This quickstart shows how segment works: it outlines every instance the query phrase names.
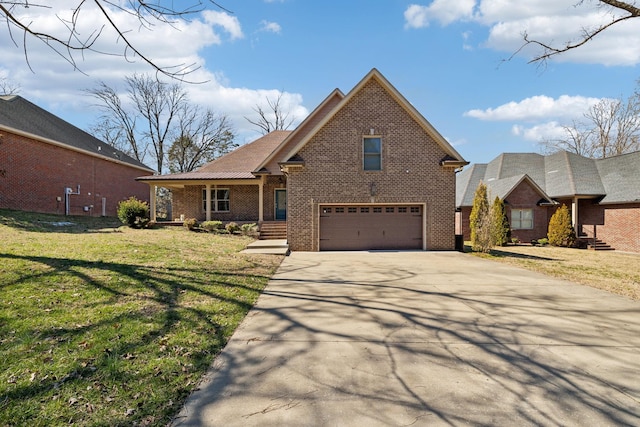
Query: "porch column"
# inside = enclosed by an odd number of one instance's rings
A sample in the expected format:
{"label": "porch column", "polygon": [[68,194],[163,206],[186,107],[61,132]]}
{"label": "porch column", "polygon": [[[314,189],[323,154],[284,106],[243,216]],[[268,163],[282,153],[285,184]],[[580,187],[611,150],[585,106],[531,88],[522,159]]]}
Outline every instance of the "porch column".
{"label": "porch column", "polygon": [[156,221],[157,216],[156,207],[156,198],[157,186],[150,185],[150,220],[155,221]]}
{"label": "porch column", "polygon": [[264,181],[265,177],[264,175],[260,175],[259,188],[259,212],[258,223],[262,223],[264,219],[263,211],[264,207],[264,199],[263,201],[264,193]]}
{"label": "porch column", "polygon": [[578,233],[577,227],[578,223],[578,197],[574,197],[572,201],[572,226],[573,226],[576,233]]}
{"label": "porch column", "polygon": [[211,184],[207,184],[205,185],[206,191],[205,190],[206,207],[206,221],[210,221],[211,219]]}

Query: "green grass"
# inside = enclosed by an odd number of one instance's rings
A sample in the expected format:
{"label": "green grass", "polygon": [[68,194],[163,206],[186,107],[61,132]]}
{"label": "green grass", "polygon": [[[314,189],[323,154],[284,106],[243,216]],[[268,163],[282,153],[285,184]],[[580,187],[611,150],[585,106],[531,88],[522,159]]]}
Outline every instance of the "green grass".
{"label": "green grass", "polygon": [[[183,227],[137,230],[122,227],[112,219],[65,217],[0,210],[0,399],[0,426],[27,426],[85,425],[98,426],[165,425],[179,409],[254,302],[281,261],[282,257],[238,254],[252,240],[245,237],[187,232]],[[73,224],[57,224],[66,220]]]}

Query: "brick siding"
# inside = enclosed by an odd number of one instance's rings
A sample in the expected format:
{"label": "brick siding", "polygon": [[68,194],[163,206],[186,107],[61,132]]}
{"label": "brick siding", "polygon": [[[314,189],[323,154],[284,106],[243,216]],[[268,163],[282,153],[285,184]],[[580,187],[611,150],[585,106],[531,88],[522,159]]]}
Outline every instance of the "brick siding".
{"label": "brick siding", "polygon": [[605,242],[617,250],[633,252],[640,252],[640,204],[598,205],[589,200],[581,200],[578,211],[579,217],[579,222],[583,233],[589,237],[593,237],[594,225],[596,228],[596,237]]}
{"label": "brick siding", "polygon": [[107,216],[117,216],[117,203],[131,196],[149,202],[149,186],[135,181],[136,177],[151,174],[141,169],[128,166],[28,138],[5,131],[0,131],[0,168],[5,170],[5,176],[0,178],[0,208],[4,208],[45,213],[65,214],[65,187],[71,187],[74,193],[80,184],[80,195],[70,195],[70,215],[81,215],[102,216],[103,198],[106,200],[105,209]]}
{"label": "brick siding", "polygon": [[[290,248],[296,251],[317,251],[319,247],[318,234],[319,205],[325,203],[424,203],[426,207],[426,247],[430,250],[454,250],[455,176],[453,170],[441,167],[438,162],[446,155],[441,148],[397,102],[372,78],[299,152],[306,165],[301,169],[291,171],[287,181],[288,199],[288,232]],[[362,137],[370,134],[370,129],[374,129],[374,134],[382,137],[382,171],[364,171],[362,167]],[[371,184],[376,186],[376,195],[371,195]]]}
{"label": "brick siding", "polygon": [[[522,242],[529,242],[534,239],[538,239],[546,237],[548,232],[548,224],[550,217],[556,209],[549,209],[543,206],[537,206],[537,202],[541,199],[541,196],[528,182],[524,181],[517,186],[505,200],[505,204],[508,218],[511,225],[512,217],[511,209],[533,209],[533,229],[512,229],[510,237],[519,239]],[[495,197],[490,197],[490,205]]]}
{"label": "brick siding", "polygon": [[[217,188],[230,188],[230,212],[211,212],[211,219],[223,221],[245,221],[258,222],[258,185],[221,185]],[[181,189],[176,189],[172,190],[173,196],[172,208],[174,218],[179,218],[181,214],[186,218],[195,218],[199,221],[204,221],[206,218],[206,211],[204,210],[203,193],[205,186],[201,185],[188,185]]]}

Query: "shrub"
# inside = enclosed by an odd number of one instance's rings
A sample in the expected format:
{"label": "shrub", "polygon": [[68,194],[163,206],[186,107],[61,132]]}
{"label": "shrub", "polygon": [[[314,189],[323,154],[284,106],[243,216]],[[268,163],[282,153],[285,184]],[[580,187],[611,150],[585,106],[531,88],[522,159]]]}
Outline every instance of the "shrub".
{"label": "shrub", "polygon": [[574,230],[571,224],[571,218],[567,206],[563,204],[552,216],[549,222],[548,229],[548,243],[554,246],[572,246],[575,241],[575,235]]}
{"label": "shrub", "polygon": [[198,226],[198,222],[196,218],[194,218],[184,219],[183,226],[186,228],[191,231],[195,230]]}
{"label": "shrub", "polygon": [[504,246],[509,242],[510,226],[506,213],[504,203],[497,195],[491,209],[492,237],[492,243],[496,246]]}
{"label": "shrub", "polygon": [[546,238],[540,238],[542,239],[538,239],[537,242],[538,245],[545,246],[549,244],[549,240]]}
{"label": "shrub", "polygon": [[233,222],[230,222],[226,224],[225,228],[230,234],[236,233],[240,231],[240,228],[237,223]]}
{"label": "shrub", "polygon": [[472,250],[477,251],[488,252],[492,246],[491,242],[492,238],[489,206],[487,196],[487,188],[485,184],[481,182],[478,186],[475,192],[473,206],[470,215],[470,225]]}
{"label": "shrub", "polygon": [[246,223],[248,224],[244,224],[240,227],[243,235],[251,236],[256,234],[257,232],[257,225],[254,223]]}
{"label": "shrub", "polygon": [[215,232],[220,230],[223,228],[222,221],[214,220],[210,220],[212,221],[206,221],[204,222],[199,226],[208,232]]}
{"label": "shrub", "polygon": [[143,228],[149,221],[149,207],[147,202],[139,200],[134,197],[130,197],[129,199],[121,201],[118,205],[117,210],[117,216],[122,223],[132,228]]}

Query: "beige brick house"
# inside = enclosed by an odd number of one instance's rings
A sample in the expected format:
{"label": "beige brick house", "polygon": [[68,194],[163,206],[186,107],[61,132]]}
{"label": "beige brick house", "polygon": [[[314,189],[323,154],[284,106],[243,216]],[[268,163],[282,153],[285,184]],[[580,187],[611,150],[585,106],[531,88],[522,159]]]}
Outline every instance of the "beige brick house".
{"label": "beige brick house", "polygon": [[275,131],[190,173],[138,178],[152,187],[161,186],[173,189],[173,216],[194,217],[200,220],[251,221],[263,224],[276,221],[286,221],[287,238],[291,251],[393,249],[454,250],[455,171],[468,163],[398,91],[374,68],[346,95],[336,89],[293,131]]}

